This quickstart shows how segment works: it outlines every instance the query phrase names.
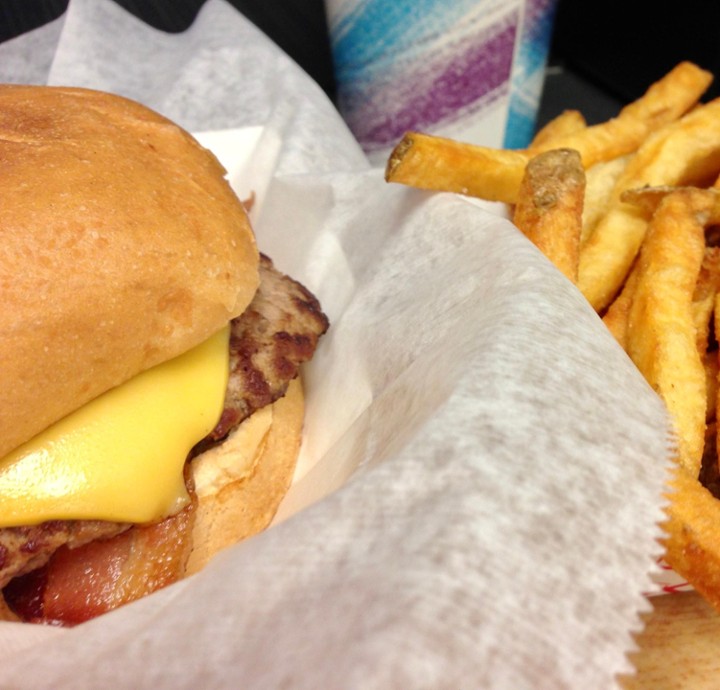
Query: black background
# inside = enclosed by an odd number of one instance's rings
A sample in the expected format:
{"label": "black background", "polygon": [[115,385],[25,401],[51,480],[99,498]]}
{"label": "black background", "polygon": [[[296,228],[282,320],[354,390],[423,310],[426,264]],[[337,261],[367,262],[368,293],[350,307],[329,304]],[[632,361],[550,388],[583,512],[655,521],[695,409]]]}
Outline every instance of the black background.
{"label": "black background", "polygon": [[[720,76],[720,2],[716,0],[681,0],[677,2],[663,2],[643,0],[604,0],[596,2],[581,0],[561,0],[556,17],[553,47],[554,60],[565,60],[571,68],[624,102],[637,98],[648,86],[682,60],[690,60]],[[720,84],[714,84],[706,96],[710,97],[720,93]]]}

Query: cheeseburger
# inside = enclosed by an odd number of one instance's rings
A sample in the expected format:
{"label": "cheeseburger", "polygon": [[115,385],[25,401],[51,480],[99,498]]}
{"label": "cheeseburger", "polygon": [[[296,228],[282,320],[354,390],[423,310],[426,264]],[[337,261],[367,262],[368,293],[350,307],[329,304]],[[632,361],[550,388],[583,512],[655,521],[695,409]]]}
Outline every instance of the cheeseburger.
{"label": "cheeseburger", "polygon": [[290,483],[299,447],[303,415],[303,393],[298,374],[302,363],[310,359],[328,323],[315,297],[259,253],[243,204],[235,196],[217,159],[177,125],[145,107],[121,97],[85,89],[0,85],[0,170],[4,193],[0,206],[1,362],[4,383],[0,389],[0,578],[2,618],[65,625],[76,624],[144,596],[202,568],[217,551],[268,526]]}

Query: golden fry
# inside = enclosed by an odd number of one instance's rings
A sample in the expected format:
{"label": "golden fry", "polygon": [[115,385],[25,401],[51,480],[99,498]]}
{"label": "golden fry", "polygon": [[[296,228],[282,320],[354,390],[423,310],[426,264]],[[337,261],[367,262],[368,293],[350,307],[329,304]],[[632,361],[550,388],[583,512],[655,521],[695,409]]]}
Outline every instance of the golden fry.
{"label": "golden fry", "polygon": [[599,221],[592,234],[582,246],[579,265],[578,286],[595,309],[600,312],[610,303],[622,284],[640,248],[647,228],[646,215],[641,209],[622,200],[622,194],[628,190],[645,186],[694,184],[714,177],[720,169],[720,98],[696,109],[650,136],[631,159],[615,184],[607,212]]}
{"label": "golden fry", "polygon": [[529,149],[543,147],[550,148],[554,148],[553,143],[563,137],[574,134],[584,129],[587,125],[584,116],[577,110],[569,110],[564,111],[544,125],[535,135]]}
{"label": "golden fry", "polygon": [[711,321],[715,308],[716,295],[720,292],[720,247],[706,247],[703,260],[694,291],[692,304],[693,320],[695,326],[698,351],[703,355],[709,347]]}
{"label": "golden fry", "polygon": [[[716,356],[711,357],[709,362],[705,361],[709,342],[711,317],[713,312],[716,294],[720,291],[720,247],[710,247],[705,250],[702,264],[693,295],[692,304],[693,321],[696,334],[697,349],[704,361],[707,374],[708,367],[716,362]],[[621,291],[608,308],[602,318],[605,325],[622,347],[627,350],[627,335],[628,321],[638,282],[638,264],[636,263],[630,272]],[[664,196],[670,192],[672,188],[649,188],[640,190],[639,197],[653,204],[653,210]],[[645,194],[643,192],[657,192]]]}
{"label": "golden fry", "polygon": [[682,188],[681,187],[668,185],[659,185],[657,186],[648,186],[630,189],[623,192],[620,198],[622,202],[632,204],[642,209],[648,218],[653,215],[661,201],[669,194]]}
{"label": "golden fry", "polygon": [[641,209],[633,206],[629,208],[611,207],[596,226],[595,231],[582,246],[580,255],[578,273],[578,287],[596,311],[602,312],[616,296],[639,249],[646,231],[647,221]]}
{"label": "golden fry", "polygon": [[[655,83],[638,99],[623,108],[616,118],[553,139],[548,146],[555,148],[574,148],[580,152],[584,166],[588,168],[598,162],[610,160],[635,151],[651,133],[678,119],[697,103],[712,81],[712,74],[689,62],[682,62]],[[547,149],[548,143],[529,148],[532,154]]]}
{"label": "golden fry", "polygon": [[579,154],[570,148],[546,151],[531,159],[528,164],[521,184],[513,219],[515,224],[567,278],[575,283],[577,274],[585,181],[585,176]]}
{"label": "golden fry", "polygon": [[448,139],[409,131],[404,136],[389,157],[385,173],[385,180],[423,189],[452,192],[511,204],[515,203],[528,158],[527,154],[517,151],[490,148],[463,143]]}
{"label": "golden fry", "polygon": [[586,187],[583,211],[583,222],[581,238],[582,245],[592,233],[600,219],[606,212],[615,184],[629,162],[630,156],[623,156],[611,160],[598,163],[586,170]]}
{"label": "golden fry", "polygon": [[571,148],[579,151],[585,168],[598,162],[610,160],[636,150],[649,133],[676,119],[696,103],[709,84],[710,74],[690,63],[682,63],[656,83],[637,101],[623,108],[617,118],[588,128],[579,114],[569,114],[558,118],[539,134],[528,152],[489,148],[415,132],[408,132],[390,154],[385,171],[385,180],[423,189],[460,193],[488,200],[514,204],[529,155],[557,148]]}
{"label": "golden fry", "polygon": [[666,552],[665,558],[675,571],[692,583],[694,588],[713,605],[720,610],[720,502],[698,481],[697,476],[691,474],[679,466],[675,471],[670,484],[670,504],[667,509],[668,519],[663,525],[666,535],[663,541]]}
{"label": "golden fry", "polygon": [[697,345],[692,302],[705,253],[704,225],[720,221],[720,193],[713,190],[681,189],[664,196],[652,218],[639,259],[637,284],[628,320],[627,351],[646,379],[666,403],[677,433],[678,461],[697,478],[701,465],[705,436],[706,396],[705,371]]}
{"label": "golden fry", "polygon": [[627,339],[628,323],[631,306],[632,306],[638,281],[637,264],[630,273],[621,291],[606,311],[603,317],[603,322],[620,345],[627,351]]}

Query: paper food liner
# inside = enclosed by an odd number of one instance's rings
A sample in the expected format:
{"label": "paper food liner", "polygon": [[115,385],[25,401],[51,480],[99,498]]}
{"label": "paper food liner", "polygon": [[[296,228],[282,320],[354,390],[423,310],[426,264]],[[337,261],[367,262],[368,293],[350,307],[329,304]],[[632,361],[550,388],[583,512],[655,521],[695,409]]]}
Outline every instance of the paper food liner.
{"label": "paper food liner", "polygon": [[228,4],[210,0],[186,33],[172,36],[149,28],[109,1],[73,0],[63,19],[0,47],[3,80],[90,86],[137,98],[195,132],[223,159],[240,196],[253,189],[259,197],[252,216],[261,249],[318,295],[333,324],[305,375],[308,406],[304,442],[295,482],[273,528],[219,555],[201,574],[72,630],[6,623],[0,627],[0,687],[52,688],[604,688],[613,687],[615,674],[632,670],[626,658],[657,558],[662,486],[669,469],[666,410],[581,296],[508,222],[478,204],[453,195],[426,193],[384,183],[382,171],[371,167],[325,95],[299,68]]}

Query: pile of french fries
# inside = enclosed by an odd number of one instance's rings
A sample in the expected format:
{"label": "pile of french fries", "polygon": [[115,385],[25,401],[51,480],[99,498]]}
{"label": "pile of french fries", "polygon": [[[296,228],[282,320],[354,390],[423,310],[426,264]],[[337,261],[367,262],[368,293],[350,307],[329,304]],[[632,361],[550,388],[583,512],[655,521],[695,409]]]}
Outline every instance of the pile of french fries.
{"label": "pile of french fries", "polygon": [[665,545],[667,562],[720,610],[720,497],[718,399],[719,351],[715,325],[720,323],[720,98],[702,102],[713,76],[693,63],[682,62],[654,84],[639,99],[624,107],[613,120],[589,126],[578,110],[565,111],[541,129],[526,150],[504,150],[479,146],[409,131],[390,154],[385,180],[428,190],[452,192],[508,204],[513,222],[580,290],[668,408],[675,429],[676,468],[669,486]]}

